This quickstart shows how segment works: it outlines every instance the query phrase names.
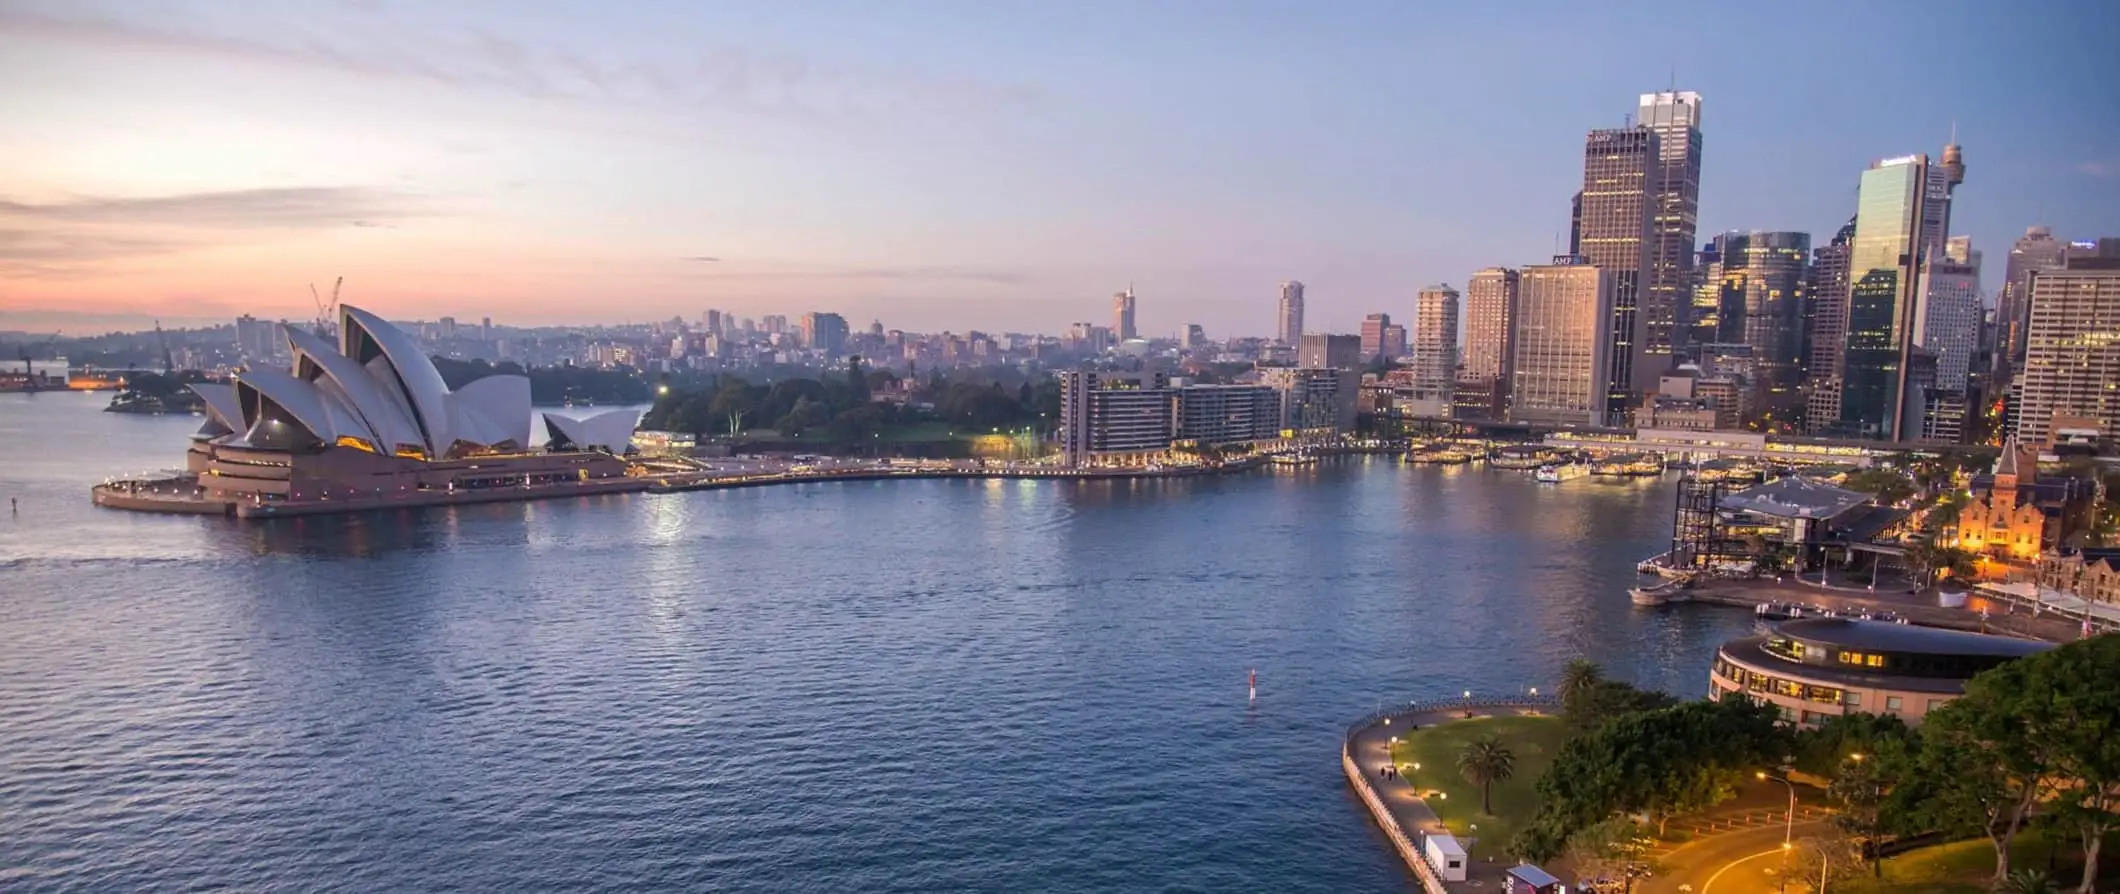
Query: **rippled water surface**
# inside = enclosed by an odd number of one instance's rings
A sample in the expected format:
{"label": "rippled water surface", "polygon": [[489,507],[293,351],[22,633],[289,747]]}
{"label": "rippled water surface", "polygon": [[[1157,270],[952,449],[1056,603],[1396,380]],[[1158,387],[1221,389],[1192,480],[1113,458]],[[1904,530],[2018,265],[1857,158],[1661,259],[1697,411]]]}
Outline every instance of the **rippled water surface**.
{"label": "rippled water surface", "polygon": [[[1164,483],[880,482],[523,504],[254,523],[119,513],[89,506],[87,486],[106,475],[174,465],[196,420],[105,415],[95,395],[0,395],[0,495],[19,498],[19,513],[0,519],[0,891],[101,891],[226,886],[248,890],[1396,891],[1413,885],[1344,787],[1336,755],[1341,725],[1387,700],[1537,686],[1573,655],[1593,653],[1619,674],[1689,695],[1699,691],[1715,644],[1750,624],[1741,610],[1635,611],[1622,590],[1669,529],[1668,483],[1535,485],[1519,473],[1421,468],[1361,458],[1237,477]],[[1245,672],[1259,668],[1260,699],[1245,703]]]}

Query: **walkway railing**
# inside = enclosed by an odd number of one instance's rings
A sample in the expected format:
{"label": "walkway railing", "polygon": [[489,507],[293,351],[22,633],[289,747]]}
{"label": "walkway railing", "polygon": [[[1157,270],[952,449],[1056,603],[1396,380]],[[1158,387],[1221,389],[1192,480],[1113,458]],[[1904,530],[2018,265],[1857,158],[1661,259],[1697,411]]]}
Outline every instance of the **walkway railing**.
{"label": "walkway railing", "polygon": [[1556,698],[1540,695],[1516,695],[1496,697],[1471,697],[1409,702],[1380,709],[1350,724],[1345,731],[1342,751],[1343,771],[1402,859],[1415,874],[1425,894],[1446,894],[1448,888],[1421,851],[1421,836],[1404,828],[1384,804],[1380,795],[1361,770],[1354,758],[1354,743],[1357,736],[1388,718],[1434,713],[1448,714],[1482,710],[1554,709],[1559,703]]}

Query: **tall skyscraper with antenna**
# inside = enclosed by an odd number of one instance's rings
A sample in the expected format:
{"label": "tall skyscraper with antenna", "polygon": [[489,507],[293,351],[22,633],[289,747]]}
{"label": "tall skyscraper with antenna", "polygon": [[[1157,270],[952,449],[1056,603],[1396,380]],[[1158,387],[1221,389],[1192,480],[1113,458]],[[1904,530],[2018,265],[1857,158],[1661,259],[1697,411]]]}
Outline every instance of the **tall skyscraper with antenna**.
{"label": "tall skyscraper with antenna", "polygon": [[1939,162],[1922,153],[1880,160],[1862,175],[1854,236],[1850,252],[1843,369],[1838,434],[1892,440],[1910,440],[1919,434],[1926,391],[1934,386],[1935,356],[1921,347],[1925,277],[1932,258],[1942,260],[1949,229],[1952,195],[1965,176],[1960,146],[1947,145]]}
{"label": "tall skyscraper with antenna", "polygon": [[1673,89],[1639,96],[1638,123],[1657,133],[1658,155],[1654,181],[1649,243],[1649,258],[1639,312],[1644,321],[1643,374],[1659,376],[1684,354],[1688,321],[1685,317],[1691,291],[1702,165],[1701,98],[1698,93]]}
{"label": "tall skyscraper with antenna", "polygon": [[1133,286],[1130,282],[1126,290],[1115,294],[1113,298],[1114,308],[1113,334],[1120,343],[1139,337],[1136,322],[1136,301]]}

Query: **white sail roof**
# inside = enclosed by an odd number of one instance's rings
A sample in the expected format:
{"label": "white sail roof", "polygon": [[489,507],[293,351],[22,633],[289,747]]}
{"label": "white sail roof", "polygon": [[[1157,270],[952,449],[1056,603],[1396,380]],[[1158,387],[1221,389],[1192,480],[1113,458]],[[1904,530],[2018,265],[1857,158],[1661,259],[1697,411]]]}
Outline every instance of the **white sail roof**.
{"label": "white sail roof", "polygon": [[577,419],[554,413],[541,413],[550,444],[555,447],[571,447],[577,449],[603,449],[622,454],[632,443],[632,436],[642,415],[639,410],[613,410],[581,419]]}
{"label": "white sail roof", "polygon": [[[212,387],[199,388],[212,416],[228,429],[250,435],[262,419],[275,425],[258,433],[263,442],[290,447],[306,437],[330,445],[349,437],[382,454],[417,450],[434,459],[468,451],[526,448],[531,434],[530,388],[527,377],[503,375],[486,376],[452,393],[431,360],[410,335],[364,309],[342,305],[340,345],[335,349],[320,337],[290,327],[286,330],[293,361],[291,372],[255,368],[239,374],[236,385],[226,394],[211,393]],[[290,421],[306,431],[284,431]]]}

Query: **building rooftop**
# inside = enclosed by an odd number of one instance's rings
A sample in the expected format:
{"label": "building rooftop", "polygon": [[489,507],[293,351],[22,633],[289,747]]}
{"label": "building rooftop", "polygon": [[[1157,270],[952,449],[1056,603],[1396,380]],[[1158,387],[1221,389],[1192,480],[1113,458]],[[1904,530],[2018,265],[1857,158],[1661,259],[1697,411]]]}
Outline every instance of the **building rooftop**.
{"label": "building rooftop", "polygon": [[1720,650],[1723,656],[1770,675],[1831,685],[1869,687],[1914,692],[1954,695],[1963,694],[1965,680],[1957,677],[1925,677],[1897,674],[1845,665],[1829,665],[1795,662],[1767,650],[1768,636],[1750,636],[1726,642]]}
{"label": "building rooftop", "polygon": [[1836,518],[1870,501],[1869,495],[1849,490],[1800,476],[1789,476],[1724,497],[1720,500],[1720,507],[1782,518],[1827,519]]}
{"label": "building rooftop", "polygon": [[1507,874],[1528,884],[1538,887],[1543,887],[1560,884],[1561,880],[1539,867],[1527,863],[1509,868]]}
{"label": "building rooftop", "polygon": [[2016,658],[2052,649],[2049,643],[1953,630],[1842,618],[1806,618],[1786,621],[1774,626],[1776,632],[1791,639],[1861,650],[1907,654],[1969,655]]}

